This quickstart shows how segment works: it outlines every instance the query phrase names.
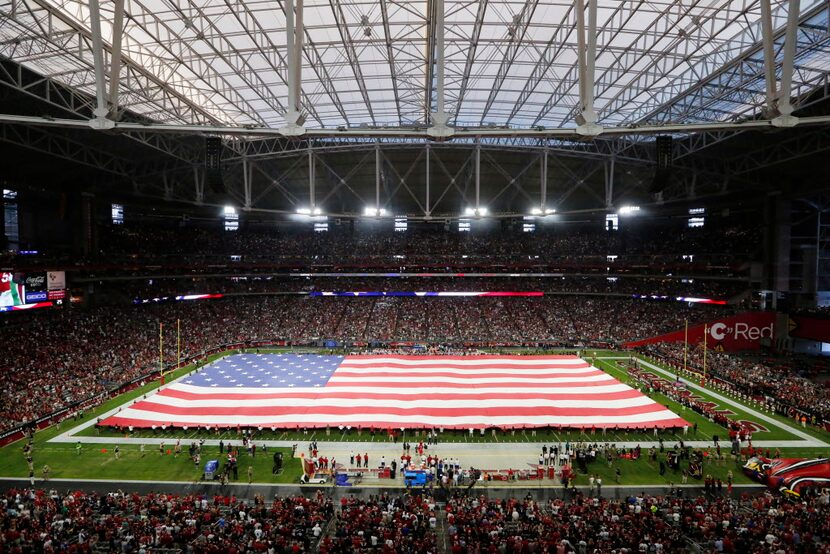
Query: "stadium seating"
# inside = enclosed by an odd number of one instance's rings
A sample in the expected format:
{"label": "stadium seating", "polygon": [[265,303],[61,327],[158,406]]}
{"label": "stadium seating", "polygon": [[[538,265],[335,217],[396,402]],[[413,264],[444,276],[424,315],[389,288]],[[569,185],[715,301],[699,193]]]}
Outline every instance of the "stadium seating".
{"label": "stadium seating", "polygon": [[[737,355],[709,350],[707,354],[706,371],[710,379],[715,379],[731,389],[753,398],[780,414],[795,418],[805,415],[813,424],[830,418],[830,388],[802,376],[803,369],[812,369],[816,362],[814,358],[796,357]],[[667,361],[674,365],[682,367],[683,359],[683,344],[663,344],[646,346],[643,351],[648,354]],[[703,348],[699,345],[689,349],[687,363],[689,367],[702,374],[703,368]]]}
{"label": "stadium seating", "polygon": [[327,554],[354,552],[438,553],[438,543],[448,546],[445,551],[461,554],[481,552],[675,552],[686,551],[751,553],[786,552],[823,552],[826,546],[830,496],[826,492],[798,503],[767,495],[737,499],[713,494],[701,497],[633,495],[621,499],[593,498],[577,493],[567,500],[557,498],[538,502],[528,498],[496,500],[483,497],[454,495],[444,504],[435,502],[427,491],[422,495],[383,495],[367,499],[343,498],[339,506],[320,492],[306,497],[276,497],[268,503],[258,496],[253,502],[222,495],[209,498],[193,495],[65,492],[29,489],[8,490],[0,495],[0,552],[272,552],[277,553],[318,551]]}

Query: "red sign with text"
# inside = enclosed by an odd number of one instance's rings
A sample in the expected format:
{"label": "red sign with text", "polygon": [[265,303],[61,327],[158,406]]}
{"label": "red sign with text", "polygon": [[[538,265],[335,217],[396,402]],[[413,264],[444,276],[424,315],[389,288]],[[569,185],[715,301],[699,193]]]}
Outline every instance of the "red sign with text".
{"label": "red sign with text", "polygon": [[[760,348],[762,339],[772,340],[774,336],[775,312],[746,312],[734,316],[723,318],[704,324],[688,327],[688,342],[691,344],[704,343],[704,332],[708,333],[707,340],[708,347],[713,349],[727,351],[756,350]],[[624,346],[630,348],[650,344],[665,342],[684,342],[685,329],[679,330],[666,334],[628,343]]]}

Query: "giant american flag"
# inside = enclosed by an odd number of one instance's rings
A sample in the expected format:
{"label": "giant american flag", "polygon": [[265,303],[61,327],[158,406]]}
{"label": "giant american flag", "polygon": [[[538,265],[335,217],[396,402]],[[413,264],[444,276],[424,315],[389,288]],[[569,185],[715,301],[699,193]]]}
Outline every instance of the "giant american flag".
{"label": "giant american flag", "polygon": [[104,425],[143,427],[152,426],[302,428],[326,427],[399,428],[513,428],[546,426],[563,427],[680,427],[686,422],[661,405],[576,356],[560,355],[532,356],[486,355],[464,356],[421,355],[345,355],[287,354],[240,354],[224,357],[132,404],[103,421]]}

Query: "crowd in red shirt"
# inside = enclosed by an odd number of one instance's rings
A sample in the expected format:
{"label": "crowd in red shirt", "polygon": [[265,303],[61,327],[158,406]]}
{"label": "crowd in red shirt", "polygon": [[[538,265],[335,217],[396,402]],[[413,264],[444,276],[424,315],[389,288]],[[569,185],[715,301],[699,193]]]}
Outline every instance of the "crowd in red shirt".
{"label": "crowd in red shirt", "polygon": [[64,493],[35,489],[8,490],[0,495],[0,552],[86,553],[95,551],[150,552],[163,548],[196,553],[279,553],[320,551],[325,554],[360,552],[387,553],[437,553],[439,542],[454,554],[483,553],[583,552],[593,554],[616,552],[681,552],[694,543],[703,552],[775,554],[827,552],[830,539],[830,493],[826,490],[796,502],[768,493],[738,498],[710,494],[692,499],[678,495],[633,495],[620,499],[592,497],[577,493],[566,499],[557,498],[538,502],[528,498],[489,499],[484,496],[456,496],[439,505],[430,495],[384,494],[363,499],[343,496],[338,503],[323,493],[249,501],[230,496],[112,493],[105,495],[77,491]]}
{"label": "crowd in red shirt", "polygon": [[447,505],[448,530],[453,554],[480,553],[584,552],[596,554],[614,552],[645,552],[668,553],[686,551],[691,540],[705,552],[765,553],[827,552],[827,541],[830,534],[830,511],[827,492],[819,497],[796,504],[771,495],[747,497],[739,501],[720,496],[714,497],[683,498],[671,495],[663,496],[634,495],[623,499],[594,498],[577,494],[570,500],[555,499],[541,503],[528,499],[489,500],[484,497],[470,497],[452,500]]}
{"label": "crowd in red shirt", "polygon": [[268,504],[260,496],[252,502],[226,496],[205,497],[196,495],[111,493],[106,495],[76,491],[63,494],[53,490],[7,490],[0,498],[0,552],[88,553],[96,551],[148,553],[162,548],[184,550],[198,554],[258,552],[283,553],[311,551],[334,512],[332,501],[319,493],[310,497],[277,497]]}

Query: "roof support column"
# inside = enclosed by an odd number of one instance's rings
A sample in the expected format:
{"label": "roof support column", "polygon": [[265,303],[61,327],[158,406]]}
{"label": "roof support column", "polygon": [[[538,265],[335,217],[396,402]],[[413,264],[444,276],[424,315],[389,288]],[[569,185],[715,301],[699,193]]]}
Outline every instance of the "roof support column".
{"label": "roof support column", "polygon": [[608,210],[613,208],[614,183],[615,163],[615,157],[612,156],[609,161],[605,165],[605,206]]}
{"label": "roof support column", "polygon": [[199,166],[195,165],[193,166],[194,174],[195,196],[195,202],[198,204],[202,204],[204,200],[205,173],[204,171],[200,172],[199,170]]}
{"label": "roof support column", "polygon": [[480,142],[477,140],[475,148],[475,165],[474,169],[475,187],[475,214],[480,216],[480,169],[481,147]]}
{"label": "roof support column", "polygon": [[317,210],[315,203],[315,161],[313,151],[309,143],[308,152],[308,161],[309,183],[309,194],[311,215],[314,215]]}
{"label": "roof support column", "polygon": [[118,97],[119,91],[122,42],[122,37],[124,30],[123,20],[124,18],[124,0],[114,0],[114,11],[113,30],[110,73],[110,92],[109,96],[110,110],[113,120],[119,120],[118,105]]}
{"label": "roof support column", "polygon": [[381,178],[381,153],[379,143],[375,143],[375,148],[375,209],[378,216],[380,215],[380,200]]}
{"label": "roof support column", "polygon": [[425,206],[424,213],[427,219],[431,217],[430,200],[430,147],[429,143],[425,143],[425,157],[426,161],[425,172],[425,191],[426,195],[425,200]]}
{"label": "roof support column", "polygon": [[781,84],[781,88],[778,100],[778,110],[782,117],[786,118],[791,116],[793,109],[791,102],[794,65],[800,4],[799,0],[790,0],[789,5],[784,44],[784,53],[782,65]]}
{"label": "roof support column", "polygon": [[253,164],[249,162],[247,156],[243,156],[242,160],[243,176],[244,210],[248,212],[251,208],[252,188],[252,168]]}
{"label": "roof support column", "polygon": [[775,105],[777,97],[777,86],[775,72],[776,62],[775,57],[771,10],[771,0],[760,0],[763,47],[766,93],[766,108],[770,114],[774,114],[776,109]]}
{"label": "roof support column", "polygon": [[580,112],[576,118],[578,124],[577,133],[586,136],[596,136],[602,132],[602,127],[597,124],[597,116],[594,105],[594,97],[597,24],[597,0],[588,0],[588,19],[587,30],[585,23],[585,0],[577,0],[576,12],[577,24],[579,83],[580,99]]}
{"label": "roof support column", "polygon": [[288,87],[288,104],[285,116],[285,126],[279,130],[284,136],[296,136],[303,135],[305,131],[299,108],[299,103],[301,84],[301,63],[303,43],[303,31],[302,24],[303,0],[296,0],[296,15],[294,0],[285,0],[287,60],[286,79]]}
{"label": "roof support column", "polygon": [[[445,110],[445,27],[444,0],[434,0],[435,42],[434,54],[435,59],[436,101],[435,112],[431,112],[432,126],[427,129],[429,135],[435,137],[448,137],[453,135],[453,129],[447,126],[448,116]],[[427,103],[431,104],[432,98],[426,98]]]}
{"label": "roof support column", "polygon": [[546,206],[547,186],[547,175],[548,155],[549,151],[546,147],[542,152],[540,168],[540,208],[541,214],[545,214],[547,210]]}
{"label": "roof support column", "polygon": [[92,113],[96,116],[89,123],[92,128],[99,129],[110,129],[114,127],[114,122],[105,118],[109,111],[107,106],[104,61],[103,42],[101,30],[101,22],[99,0],[89,0],[90,20],[90,24],[92,35],[93,56],[96,91],[96,106]]}

